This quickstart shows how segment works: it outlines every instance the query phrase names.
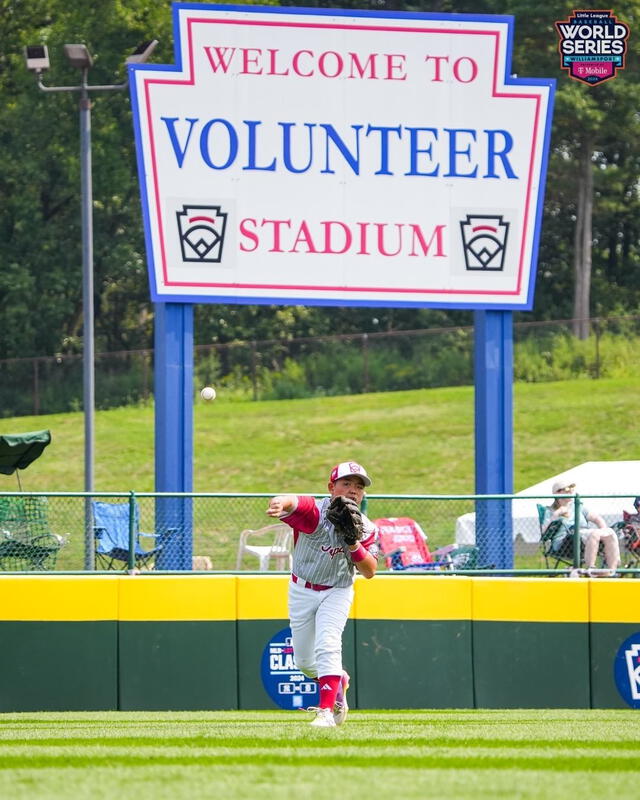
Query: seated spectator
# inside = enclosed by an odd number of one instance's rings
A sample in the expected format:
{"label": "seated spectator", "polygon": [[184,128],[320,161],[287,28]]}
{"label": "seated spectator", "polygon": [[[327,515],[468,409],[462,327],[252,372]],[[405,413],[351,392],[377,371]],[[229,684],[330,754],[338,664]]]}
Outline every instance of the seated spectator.
{"label": "seated spectator", "polygon": [[635,513],[623,510],[623,520],[618,526],[619,536],[619,540],[625,554],[631,557],[631,561],[624,566],[637,566],[640,561],[640,495],[634,501]]}
{"label": "seated spectator", "polygon": [[640,496],[635,498],[633,505],[635,509],[635,513],[624,510],[623,513],[623,523],[637,526],[640,525]]}
{"label": "seated spectator", "polygon": [[[580,536],[584,546],[584,554],[585,564],[588,569],[594,568],[600,541],[603,545],[605,561],[607,567],[612,570],[616,570],[620,563],[620,556],[619,543],[616,533],[609,527],[601,516],[588,510],[584,505],[580,503],[580,510],[581,518],[579,522]],[[575,523],[575,501],[573,497],[569,496],[555,499],[547,509],[542,527],[543,533],[554,520],[560,519],[566,524],[553,539],[552,547],[555,551],[560,549],[569,529],[573,530]],[[576,493],[576,487],[574,483],[560,480],[555,482],[552,487],[552,493],[572,495]],[[640,507],[640,498],[636,499]],[[591,523],[597,527],[590,527]]]}

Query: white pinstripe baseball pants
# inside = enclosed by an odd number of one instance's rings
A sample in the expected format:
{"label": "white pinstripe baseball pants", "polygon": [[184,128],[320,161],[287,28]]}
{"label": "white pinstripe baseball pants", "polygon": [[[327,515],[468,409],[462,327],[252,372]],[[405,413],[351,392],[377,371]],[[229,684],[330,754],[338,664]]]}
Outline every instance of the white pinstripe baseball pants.
{"label": "white pinstripe baseball pants", "polygon": [[306,675],[313,678],[325,675],[341,675],[343,670],[342,661],[342,636],[353,599],[353,585],[344,588],[336,587],[322,591],[304,588],[304,585],[290,581],[288,599],[289,612],[295,665]]}

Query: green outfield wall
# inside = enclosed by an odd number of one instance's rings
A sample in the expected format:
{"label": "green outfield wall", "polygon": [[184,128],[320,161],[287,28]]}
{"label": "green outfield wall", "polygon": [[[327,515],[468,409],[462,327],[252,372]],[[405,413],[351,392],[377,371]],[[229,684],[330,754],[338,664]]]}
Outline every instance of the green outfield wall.
{"label": "green outfield wall", "polygon": [[[224,574],[178,575],[0,575],[0,711],[272,709],[277,707],[265,689],[259,666],[269,639],[288,625],[286,603],[288,576],[281,574]],[[623,642],[640,633],[640,580],[482,577],[404,575],[379,575],[372,581],[357,578],[355,598],[344,641],[344,661],[353,678],[349,704],[356,708],[628,708],[614,677],[614,662]]]}

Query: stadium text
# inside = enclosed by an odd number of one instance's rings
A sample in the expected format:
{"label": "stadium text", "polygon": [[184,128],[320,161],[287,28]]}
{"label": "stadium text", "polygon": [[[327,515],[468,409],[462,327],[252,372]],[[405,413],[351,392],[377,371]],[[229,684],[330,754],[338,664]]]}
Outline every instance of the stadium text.
{"label": "stadium text", "polygon": [[424,232],[420,225],[411,223],[385,223],[355,222],[350,225],[338,220],[326,220],[314,224],[306,220],[295,222],[290,219],[258,219],[245,218],[240,223],[240,250],[248,253],[261,250],[266,252],[335,255],[341,255],[348,252],[357,255],[377,255],[392,257],[402,254],[414,257],[422,256],[445,257],[444,242],[445,225],[436,225],[429,234]]}

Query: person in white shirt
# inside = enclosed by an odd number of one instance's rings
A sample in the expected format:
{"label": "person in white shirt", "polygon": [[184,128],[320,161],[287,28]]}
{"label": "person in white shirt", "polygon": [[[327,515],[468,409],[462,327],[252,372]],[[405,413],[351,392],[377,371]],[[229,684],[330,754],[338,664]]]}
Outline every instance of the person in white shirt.
{"label": "person in white shirt", "polygon": [[[580,510],[581,518],[579,522],[580,536],[584,546],[584,553],[585,565],[588,570],[594,567],[600,543],[602,541],[606,566],[614,572],[620,564],[620,554],[618,537],[612,528],[608,527],[605,521],[599,514],[589,511],[584,505],[580,504]],[[552,504],[547,508],[542,527],[543,533],[553,521],[560,519],[565,523],[566,531],[559,531],[552,544],[552,548],[559,549],[569,530],[575,526],[575,502],[572,496],[576,494],[576,484],[566,480],[557,480],[552,487],[552,494],[569,495],[555,498]]]}

